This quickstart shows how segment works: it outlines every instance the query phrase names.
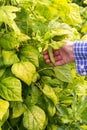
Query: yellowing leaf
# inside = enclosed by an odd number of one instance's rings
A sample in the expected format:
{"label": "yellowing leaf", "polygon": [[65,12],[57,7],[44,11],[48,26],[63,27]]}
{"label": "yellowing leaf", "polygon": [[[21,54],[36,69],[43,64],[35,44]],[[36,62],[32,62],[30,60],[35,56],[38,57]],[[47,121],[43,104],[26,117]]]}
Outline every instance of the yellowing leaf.
{"label": "yellowing leaf", "polygon": [[82,126],[81,124],[81,128],[84,128],[82,129],[87,130],[87,125],[83,124]]}
{"label": "yellowing leaf", "polygon": [[18,78],[11,77],[7,77],[7,78],[2,79],[0,83],[0,96],[5,99],[9,101],[22,101],[22,97],[21,92],[22,92],[21,88],[21,84],[20,80],[16,79]]}
{"label": "yellowing leaf", "polygon": [[67,14],[68,16],[70,12],[70,8],[66,0],[54,0],[54,2],[53,6],[57,8],[58,14],[60,17],[64,17],[65,18]]}
{"label": "yellowing leaf", "polygon": [[30,85],[32,81],[34,75],[36,71],[36,70],[35,66],[30,62],[26,61],[25,62],[21,62],[13,64],[12,69],[11,69],[13,74],[24,82],[28,85]]}
{"label": "yellowing leaf", "polygon": [[23,47],[20,51],[20,57],[22,61],[29,61],[32,62],[37,68],[39,66],[39,62],[38,58],[39,60],[39,55],[38,50],[34,47],[30,45],[27,45]]}
{"label": "yellowing leaf", "polygon": [[9,25],[16,33],[20,34],[20,31],[14,20],[16,18],[16,14],[13,12],[16,12],[20,10],[19,8],[12,6],[1,6],[0,9],[0,15],[1,13],[0,18],[0,22],[3,22]]}
{"label": "yellowing leaf", "polygon": [[7,111],[4,115],[2,119],[1,121],[0,119],[0,127],[3,125],[8,118],[9,116],[9,110],[7,110]]}
{"label": "yellowing leaf", "polygon": [[87,40],[87,34],[86,34],[80,39],[83,40]]}
{"label": "yellowing leaf", "polygon": [[84,4],[87,4],[87,0],[84,0]]}
{"label": "yellowing leaf", "polygon": [[76,94],[79,96],[86,96],[87,94],[87,81],[83,80],[85,81],[81,83],[77,83],[76,87],[75,85]]}
{"label": "yellowing leaf", "polygon": [[82,23],[82,20],[80,14],[80,10],[78,5],[74,3],[71,3],[69,4],[70,8],[70,13],[67,15],[66,15],[65,19],[63,16],[62,18],[64,21],[65,22],[71,25],[80,24]]}
{"label": "yellowing leaf", "polygon": [[45,126],[46,120],[46,115],[44,111],[42,111],[44,110],[39,107],[35,105],[32,106],[28,108],[30,109],[28,109],[24,112],[23,123],[24,127],[30,130],[43,130]]}
{"label": "yellowing leaf", "polygon": [[58,99],[55,92],[52,87],[46,84],[44,84],[42,91],[56,106],[58,103]]}
{"label": "yellowing leaf", "polygon": [[8,102],[4,100],[0,99],[0,120],[2,120],[3,116],[6,114],[9,107],[9,102]]}
{"label": "yellowing leaf", "polygon": [[19,58],[18,58],[16,53],[13,51],[7,51],[3,50],[2,53],[2,54],[4,65],[9,66],[19,61]]}

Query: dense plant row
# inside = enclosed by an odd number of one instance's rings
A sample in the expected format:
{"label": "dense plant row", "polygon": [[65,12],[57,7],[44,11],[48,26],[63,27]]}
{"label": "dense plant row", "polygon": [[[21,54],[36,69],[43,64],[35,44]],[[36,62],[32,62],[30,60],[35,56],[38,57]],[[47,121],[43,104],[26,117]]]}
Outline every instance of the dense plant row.
{"label": "dense plant row", "polygon": [[[75,64],[73,63],[67,65],[52,67],[46,64],[43,58],[43,51],[49,47],[49,46],[55,49],[59,48],[66,43],[65,40],[66,38],[73,41],[76,40],[82,40],[87,39],[87,6],[86,8],[87,0],[83,0],[79,7],[79,1],[65,0],[0,0],[0,130],[87,130],[87,84],[86,77],[82,76],[79,76],[76,72]],[[84,3],[85,7],[82,7]]]}

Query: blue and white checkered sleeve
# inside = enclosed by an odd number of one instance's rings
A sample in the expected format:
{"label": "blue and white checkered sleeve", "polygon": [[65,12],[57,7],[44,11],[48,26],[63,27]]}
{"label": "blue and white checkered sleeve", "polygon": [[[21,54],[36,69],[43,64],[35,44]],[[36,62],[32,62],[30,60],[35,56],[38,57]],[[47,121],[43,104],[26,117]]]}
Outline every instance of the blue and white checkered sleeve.
{"label": "blue and white checkered sleeve", "polygon": [[83,75],[87,75],[87,41],[75,41],[74,43],[73,50],[76,64],[76,69],[78,74]]}

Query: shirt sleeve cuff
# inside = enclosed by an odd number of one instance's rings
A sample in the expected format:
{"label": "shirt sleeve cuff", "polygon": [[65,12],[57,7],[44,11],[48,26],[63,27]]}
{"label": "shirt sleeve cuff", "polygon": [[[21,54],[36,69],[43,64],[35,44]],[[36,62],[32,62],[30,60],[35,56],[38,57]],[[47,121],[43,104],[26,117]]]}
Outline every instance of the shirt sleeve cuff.
{"label": "shirt sleeve cuff", "polygon": [[74,41],[73,49],[74,55],[76,66],[77,73],[81,75],[87,75],[87,41],[76,41],[75,43]]}

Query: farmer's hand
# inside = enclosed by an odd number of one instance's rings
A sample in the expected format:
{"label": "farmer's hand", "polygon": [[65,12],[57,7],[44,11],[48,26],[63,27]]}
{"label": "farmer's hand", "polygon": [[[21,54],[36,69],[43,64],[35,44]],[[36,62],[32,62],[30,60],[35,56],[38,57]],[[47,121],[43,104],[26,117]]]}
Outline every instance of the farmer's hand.
{"label": "farmer's hand", "polygon": [[[70,62],[74,62],[75,61],[73,51],[73,43],[68,41],[68,43],[67,43],[61,47],[61,48],[57,50],[53,50],[53,53],[55,61],[55,65],[61,65],[66,64]],[[53,67],[53,65],[50,59],[49,55],[48,50],[47,50],[43,52],[43,56],[45,61],[47,62],[45,63],[52,65]]]}

